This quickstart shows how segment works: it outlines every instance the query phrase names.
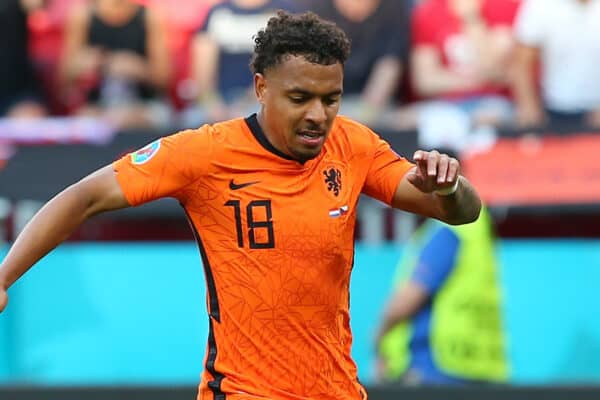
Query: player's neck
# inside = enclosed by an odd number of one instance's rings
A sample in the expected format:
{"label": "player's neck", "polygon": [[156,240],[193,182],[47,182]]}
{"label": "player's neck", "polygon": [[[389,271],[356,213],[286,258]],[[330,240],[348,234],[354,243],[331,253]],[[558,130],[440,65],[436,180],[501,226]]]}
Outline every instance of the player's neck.
{"label": "player's neck", "polygon": [[265,137],[272,146],[278,151],[291,157],[294,157],[291,155],[287,153],[289,152],[284,151],[283,146],[276,140],[276,136],[272,133],[268,127],[268,125],[265,120],[264,112],[261,109],[257,114],[257,120],[260,127]]}

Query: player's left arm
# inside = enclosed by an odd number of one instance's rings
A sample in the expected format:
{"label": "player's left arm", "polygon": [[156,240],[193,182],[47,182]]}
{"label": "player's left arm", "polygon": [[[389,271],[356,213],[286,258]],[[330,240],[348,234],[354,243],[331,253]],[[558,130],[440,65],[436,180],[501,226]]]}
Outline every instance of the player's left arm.
{"label": "player's left arm", "polygon": [[392,200],[393,207],[440,220],[449,224],[456,225],[472,222],[478,218],[481,207],[481,201],[476,191],[466,178],[460,175],[460,164],[456,159],[435,151],[426,151],[418,150],[414,156],[415,166],[404,175],[396,190]]}

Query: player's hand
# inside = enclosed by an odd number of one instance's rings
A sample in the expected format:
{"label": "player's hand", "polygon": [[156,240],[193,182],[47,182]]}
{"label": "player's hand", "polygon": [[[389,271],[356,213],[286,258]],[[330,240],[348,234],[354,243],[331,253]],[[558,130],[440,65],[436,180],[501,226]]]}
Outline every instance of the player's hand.
{"label": "player's hand", "polygon": [[143,79],[147,73],[146,61],[142,57],[135,53],[128,51],[117,51],[108,55],[105,68],[109,76],[127,80],[143,80]]}
{"label": "player's hand", "polygon": [[2,288],[0,288],[0,313],[4,310],[7,304],[8,300],[8,296],[6,290],[5,290]]}
{"label": "player's hand", "polygon": [[517,107],[516,111],[516,115],[517,125],[520,127],[535,127],[544,124],[546,120],[546,116],[543,110],[539,105],[531,104],[528,104]]}
{"label": "player's hand", "polygon": [[431,193],[435,191],[442,191],[453,188],[456,184],[460,173],[460,164],[456,159],[444,154],[440,154],[437,150],[429,151],[417,150],[413,156],[416,166],[407,176],[408,181],[423,193]]}

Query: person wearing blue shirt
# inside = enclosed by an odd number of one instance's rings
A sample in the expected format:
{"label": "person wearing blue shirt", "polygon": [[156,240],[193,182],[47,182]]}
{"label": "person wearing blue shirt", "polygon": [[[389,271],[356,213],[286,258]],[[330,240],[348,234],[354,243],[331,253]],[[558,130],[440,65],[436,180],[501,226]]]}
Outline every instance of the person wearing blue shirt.
{"label": "person wearing blue shirt", "polygon": [[248,115],[256,110],[253,88],[253,77],[248,68],[254,46],[253,35],[267,24],[268,20],[280,9],[293,12],[301,10],[290,0],[226,0],[212,6],[193,40],[192,47],[192,74],[197,90],[197,103],[190,106],[183,114],[183,122],[186,127],[211,122]]}
{"label": "person wearing blue shirt", "polygon": [[408,245],[400,265],[396,288],[385,310],[377,341],[380,360],[379,373],[383,380],[399,380],[406,384],[463,384],[481,382],[501,382],[506,380],[508,372],[500,312],[501,299],[498,284],[492,221],[487,211],[482,210],[482,215],[476,222],[460,227],[447,225],[433,220],[427,221],[416,233]]}

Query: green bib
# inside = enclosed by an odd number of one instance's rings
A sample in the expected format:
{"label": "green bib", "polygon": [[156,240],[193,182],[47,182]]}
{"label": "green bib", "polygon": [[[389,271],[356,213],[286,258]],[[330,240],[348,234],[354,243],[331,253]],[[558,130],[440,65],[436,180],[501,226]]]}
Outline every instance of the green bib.
{"label": "green bib", "polygon": [[[438,368],[449,375],[465,379],[503,382],[508,378],[508,367],[505,354],[505,346],[500,307],[501,299],[498,283],[493,234],[490,227],[489,214],[483,209],[478,221],[470,224],[449,227],[458,237],[460,242],[453,270],[437,293],[433,295],[430,335],[430,344],[434,361]],[[412,327],[410,322],[398,324],[383,338],[380,351],[388,364],[387,374],[389,378],[397,378],[405,372],[410,363],[409,343],[412,336]],[[407,246],[407,254],[401,265],[400,285],[407,281],[415,267],[418,255],[422,247],[442,225],[439,221],[430,220],[415,234],[415,240]]]}

